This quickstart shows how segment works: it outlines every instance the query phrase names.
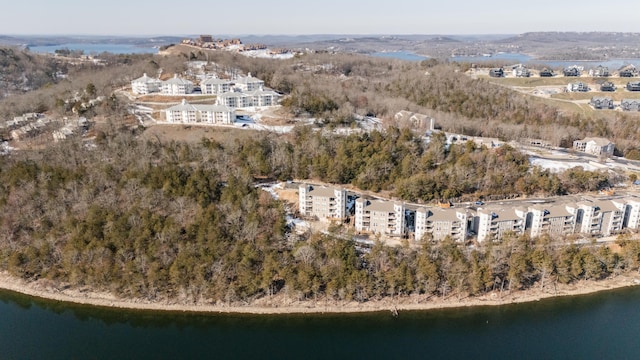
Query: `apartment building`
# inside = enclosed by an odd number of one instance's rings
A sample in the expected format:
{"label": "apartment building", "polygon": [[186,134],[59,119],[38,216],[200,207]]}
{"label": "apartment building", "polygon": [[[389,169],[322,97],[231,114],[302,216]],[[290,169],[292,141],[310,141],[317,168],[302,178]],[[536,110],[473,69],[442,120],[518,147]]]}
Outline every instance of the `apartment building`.
{"label": "apartment building", "polygon": [[625,217],[626,203],[622,200],[597,200],[588,198],[573,205],[569,205],[569,210],[575,215],[576,228],[576,232],[596,236],[596,235],[607,236],[622,231]]}
{"label": "apartment building", "polygon": [[212,94],[216,95],[230,92],[232,89],[233,82],[229,80],[214,78],[210,78],[202,81],[200,84],[202,94],[208,94],[206,95]]}
{"label": "apartment building", "polygon": [[575,230],[575,216],[570,210],[569,206],[564,204],[560,205],[541,205],[530,207],[529,212],[531,220],[527,225],[530,230],[531,237],[536,237],[545,234],[561,236],[573,233]]}
{"label": "apartment building", "polygon": [[404,204],[396,202],[380,200],[375,200],[360,198],[355,200],[355,226],[357,231],[364,232],[370,232],[376,234],[381,234],[395,236],[401,236],[405,234],[405,208]]}
{"label": "apartment building", "polygon": [[250,72],[247,77],[241,77],[237,78],[234,82],[236,88],[242,92],[249,92],[253,91],[258,90],[264,87],[264,81],[254,77],[253,78]]}
{"label": "apartment building", "polygon": [[233,124],[235,120],[235,111],[226,106],[216,105],[192,105],[183,99],[181,103],[165,110],[166,120],[171,123],[198,123],[221,124]]}
{"label": "apartment building", "polygon": [[445,209],[433,207],[419,207],[415,212],[415,240],[421,240],[426,234],[430,234],[433,240],[440,241],[449,235],[454,241],[463,242],[466,238],[468,223],[468,215],[466,209],[457,209],[453,208]]}
{"label": "apartment building", "polygon": [[498,240],[503,237],[505,233],[510,232],[518,235],[524,233],[528,211],[523,208],[486,207],[478,210],[477,235],[478,242],[482,242],[488,240]]}
{"label": "apartment building", "polygon": [[279,100],[280,96],[278,93],[270,90],[265,91],[261,89],[249,92],[230,92],[217,95],[216,104],[223,105],[233,108],[259,107],[276,105]]}
{"label": "apartment building", "polygon": [[132,91],[134,94],[143,95],[152,93],[159,92],[162,86],[162,81],[156,78],[149,77],[145,72],[142,77],[136,79],[131,82]]}
{"label": "apartment building", "polygon": [[180,78],[175,74],[173,78],[162,82],[161,91],[162,95],[183,95],[192,93],[194,87],[192,82],[188,80]]}
{"label": "apartment building", "polygon": [[587,153],[594,155],[601,155],[610,157],[614,154],[615,144],[605,138],[593,137],[588,137],[582,140],[575,140],[573,143],[573,147],[575,150]]}
{"label": "apartment building", "polygon": [[309,217],[316,217],[321,220],[344,220],[348,215],[349,207],[347,191],[345,189],[304,184],[299,186],[299,211],[302,216]]}

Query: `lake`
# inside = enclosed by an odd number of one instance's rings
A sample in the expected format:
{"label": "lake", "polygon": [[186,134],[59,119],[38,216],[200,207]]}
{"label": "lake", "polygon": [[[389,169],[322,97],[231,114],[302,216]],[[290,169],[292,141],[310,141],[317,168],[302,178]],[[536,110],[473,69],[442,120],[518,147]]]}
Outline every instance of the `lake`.
{"label": "lake", "polygon": [[389,52],[376,52],[369,54],[371,56],[384,58],[388,58],[404,60],[411,61],[420,61],[428,59],[428,57],[422,56],[416,54],[411,52],[399,51],[391,51]]}
{"label": "lake", "polygon": [[631,359],[640,358],[640,310],[640,286],[584,296],[543,300],[538,302],[497,307],[485,307],[416,312],[401,312],[396,319],[387,311],[373,314],[303,315],[258,316],[254,315],[208,315],[115,310],[73,305],[41,300],[0,290],[0,358],[5,359],[168,359],[230,358],[253,359],[265,358],[288,359],[377,359],[381,358],[414,359],[538,359],[561,358],[592,359],[614,358]]}
{"label": "lake", "polygon": [[80,43],[68,43],[66,44],[39,46],[33,46],[29,47],[30,51],[44,53],[53,53],[57,50],[66,49],[77,51],[83,51],[85,55],[94,54],[98,54],[103,52],[107,52],[115,54],[125,54],[156,53],[158,52],[158,48],[137,46],[130,44],[102,44]]}

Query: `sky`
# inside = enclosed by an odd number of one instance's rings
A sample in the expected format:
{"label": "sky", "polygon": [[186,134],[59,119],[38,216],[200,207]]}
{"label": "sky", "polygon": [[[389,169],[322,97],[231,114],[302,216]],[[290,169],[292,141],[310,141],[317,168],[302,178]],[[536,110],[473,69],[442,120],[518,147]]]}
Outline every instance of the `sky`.
{"label": "sky", "polygon": [[488,1],[466,0],[352,0],[295,1],[289,0],[199,0],[184,1],[157,0],[8,0],[2,7],[0,15],[0,35],[185,35],[204,34],[221,35],[226,34],[251,35],[342,34],[516,34],[539,31],[599,31],[638,32],[637,22],[640,5],[633,0],[581,0],[544,0],[528,1],[498,0]]}

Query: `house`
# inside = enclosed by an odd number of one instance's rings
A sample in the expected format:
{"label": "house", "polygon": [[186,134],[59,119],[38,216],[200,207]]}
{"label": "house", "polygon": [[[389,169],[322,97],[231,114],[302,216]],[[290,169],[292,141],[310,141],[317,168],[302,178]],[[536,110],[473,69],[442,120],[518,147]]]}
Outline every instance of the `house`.
{"label": "house", "polygon": [[502,77],[504,76],[504,72],[503,68],[493,68],[489,70],[489,76],[492,77]]}
{"label": "house", "polygon": [[624,66],[619,69],[619,76],[622,77],[633,77],[637,75],[638,74],[637,70],[635,66],[631,64]]}
{"label": "house", "polygon": [[158,79],[149,77],[145,72],[142,77],[136,79],[131,82],[132,91],[134,94],[143,95],[160,91],[162,85],[162,81]]}
{"label": "house", "polygon": [[591,89],[589,87],[586,83],[580,82],[574,82],[576,83],[571,83],[567,85],[567,91],[570,92],[587,92]]}
{"label": "house", "polygon": [[554,75],[553,71],[551,69],[545,68],[539,72],[539,76],[542,77],[553,77]]}
{"label": "house", "polygon": [[564,69],[563,70],[563,75],[566,77],[577,77],[581,75],[581,71],[580,71],[579,67],[575,66],[568,67]]}
{"label": "house", "polygon": [[589,75],[595,77],[607,77],[610,75],[608,67],[605,67],[601,65],[599,65],[596,69],[592,69],[589,71]]}
{"label": "house", "polygon": [[506,233],[512,233],[516,235],[524,234],[528,210],[520,208],[489,207],[478,209],[478,219],[477,226],[478,242],[490,240],[501,240]]}
{"label": "house", "polygon": [[235,120],[235,112],[228,107],[220,105],[194,105],[190,104],[183,99],[181,103],[165,110],[166,120],[171,123],[198,123],[221,124],[232,124]]}
{"label": "house", "polygon": [[518,77],[529,77],[530,75],[530,71],[524,65],[520,64],[516,65],[515,64],[512,68],[512,72],[513,76]]}
{"label": "house", "polygon": [[175,74],[173,78],[162,82],[161,93],[164,95],[179,95],[192,94],[194,87],[192,82],[188,80],[180,78]]}
{"label": "house", "polygon": [[600,90],[604,92],[615,92],[616,88],[615,84],[611,83],[613,82],[606,82],[602,83],[600,87]]}
{"label": "house", "polygon": [[640,100],[636,99],[623,99],[621,102],[620,107],[625,111],[640,111]]}
{"label": "house", "polygon": [[214,95],[230,92],[232,89],[233,82],[229,80],[214,78],[209,78],[201,81],[200,85],[202,94],[216,94]]}
{"label": "house", "polygon": [[410,123],[413,127],[422,128],[429,128],[432,130],[431,124],[433,119],[426,115],[412,112],[404,110],[402,110],[397,113],[394,116],[395,121],[399,123]]}
{"label": "house", "polygon": [[403,203],[380,200],[373,200],[360,198],[355,201],[355,227],[357,231],[394,236],[401,236],[405,235],[405,207]]}
{"label": "house", "polygon": [[235,87],[239,90],[243,92],[249,92],[254,91],[260,89],[264,87],[264,81],[257,78],[252,77],[250,72],[247,77],[240,77],[235,80]]}
{"label": "house", "polygon": [[536,237],[545,234],[561,236],[567,235],[573,233],[575,230],[575,216],[566,205],[536,205],[538,206],[529,207],[529,212],[531,219],[530,223],[526,225],[530,230],[531,237]]}
{"label": "house", "polygon": [[299,186],[299,211],[302,216],[309,217],[316,217],[321,220],[337,220],[342,221],[349,215],[351,210],[348,206],[348,195],[346,190],[342,188],[337,188],[304,184]]}
{"label": "house", "polygon": [[593,97],[590,101],[590,105],[595,109],[614,109],[614,104],[612,99],[607,97]]}
{"label": "house", "polygon": [[640,82],[628,82],[626,86],[627,90],[630,91],[640,91]]}
{"label": "house", "polygon": [[437,241],[442,240],[447,236],[451,237],[454,241],[463,242],[466,238],[468,226],[468,216],[465,209],[452,208],[446,209],[434,207],[419,207],[415,213],[415,240],[421,240],[426,234],[430,234],[431,238]]}
{"label": "house", "polygon": [[582,140],[575,140],[573,143],[573,147],[575,150],[591,154],[593,155],[611,157],[613,154],[615,148],[615,144],[604,138],[594,137],[588,137]]}

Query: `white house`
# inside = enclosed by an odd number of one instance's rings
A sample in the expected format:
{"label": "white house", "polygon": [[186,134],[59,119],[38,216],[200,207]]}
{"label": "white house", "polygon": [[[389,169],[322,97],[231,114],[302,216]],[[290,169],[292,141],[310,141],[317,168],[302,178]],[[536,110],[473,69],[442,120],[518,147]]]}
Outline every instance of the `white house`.
{"label": "white house", "polygon": [[225,106],[217,105],[194,105],[190,104],[183,99],[181,103],[165,110],[166,118],[167,122],[176,123],[198,123],[221,124],[233,124],[235,117],[235,112],[231,109]]}
{"label": "white house", "polygon": [[193,91],[193,83],[188,80],[180,78],[176,75],[172,78],[163,82],[162,83],[162,88],[161,93],[165,95],[180,95],[191,94]]}
{"label": "white house", "polygon": [[162,81],[156,78],[149,77],[145,72],[142,77],[136,79],[131,82],[132,89],[132,93],[142,95],[152,93],[160,91],[162,85]]}

